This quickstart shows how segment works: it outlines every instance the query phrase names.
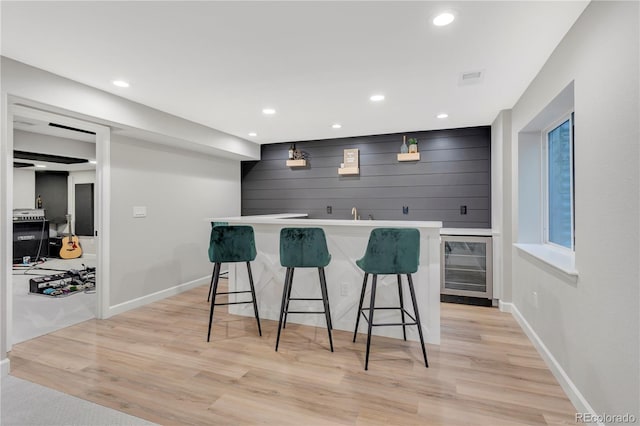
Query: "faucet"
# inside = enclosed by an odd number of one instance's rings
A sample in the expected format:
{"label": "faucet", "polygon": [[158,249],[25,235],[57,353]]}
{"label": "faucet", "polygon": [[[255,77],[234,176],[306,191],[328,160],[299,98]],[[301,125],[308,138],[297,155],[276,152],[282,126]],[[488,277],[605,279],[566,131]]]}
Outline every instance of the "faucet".
{"label": "faucet", "polygon": [[353,220],[357,220],[358,219],[357,212],[357,208],[355,207],[353,207],[351,213],[353,216]]}

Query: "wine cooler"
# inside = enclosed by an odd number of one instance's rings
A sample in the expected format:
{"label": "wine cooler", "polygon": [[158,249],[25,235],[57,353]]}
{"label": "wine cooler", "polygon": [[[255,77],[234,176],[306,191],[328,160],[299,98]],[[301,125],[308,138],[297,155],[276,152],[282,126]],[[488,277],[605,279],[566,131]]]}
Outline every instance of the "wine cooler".
{"label": "wine cooler", "polygon": [[443,236],[441,240],[441,294],[491,299],[493,295],[492,289],[493,285],[492,274],[492,238],[476,236]]}

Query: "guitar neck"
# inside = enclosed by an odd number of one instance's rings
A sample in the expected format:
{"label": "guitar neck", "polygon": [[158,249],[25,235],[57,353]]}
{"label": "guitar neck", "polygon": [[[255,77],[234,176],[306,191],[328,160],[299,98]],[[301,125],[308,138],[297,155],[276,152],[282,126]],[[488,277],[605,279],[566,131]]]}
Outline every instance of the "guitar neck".
{"label": "guitar neck", "polygon": [[67,221],[67,228],[68,230],[67,237],[72,237],[73,235],[73,234],[71,226],[71,216],[70,214],[66,214],[65,217]]}

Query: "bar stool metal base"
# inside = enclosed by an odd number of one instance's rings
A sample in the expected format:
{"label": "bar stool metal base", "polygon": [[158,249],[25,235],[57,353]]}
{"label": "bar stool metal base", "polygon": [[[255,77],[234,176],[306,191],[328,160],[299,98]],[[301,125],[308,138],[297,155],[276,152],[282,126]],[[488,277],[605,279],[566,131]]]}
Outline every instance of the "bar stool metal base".
{"label": "bar stool metal base", "polygon": [[[368,365],[370,350],[372,327],[379,326],[403,326],[403,337],[406,342],[406,326],[411,325],[416,325],[418,329],[425,365],[428,369],[428,363],[426,351],[415,293],[411,274],[407,274],[408,282],[414,312],[414,316],[404,308],[401,275],[397,273],[398,288],[400,307],[375,307],[375,301],[377,282],[377,274],[373,274],[370,303],[369,307],[363,308],[363,304],[366,290],[369,273],[365,273],[361,293],[357,315],[356,324],[353,337],[353,342],[356,342],[357,332],[361,315],[367,321],[368,325],[367,340],[365,360],[365,370],[368,370]],[[401,314],[401,322],[397,323],[374,323],[374,314],[375,310],[399,310]],[[405,315],[410,318],[413,322],[406,322]],[[369,315],[364,314],[367,310]]]}
{"label": "bar stool metal base", "polygon": [[[258,327],[259,335],[262,336],[261,327],[256,299],[255,291],[250,263],[247,260],[246,264],[249,278],[250,290],[225,292],[217,292],[220,274],[221,263],[215,263],[210,285],[209,296],[207,300],[211,299],[211,304],[207,342],[211,341],[210,340],[211,331],[213,320],[214,307],[216,306],[253,303],[254,312]],[[240,293],[251,293],[251,301],[216,303],[215,299],[217,295],[242,294]]]}
{"label": "bar stool metal base", "polygon": [[[326,282],[324,268],[318,268],[322,298],[292,298],[291,294],[294,271],[294,267],[287,267],[285,278],[280,314],[279,319],[279,323],[275,351],[278,351],[279,342],[281,334],[281,329],[286,328],[287,314],[325,314],[331,353],[334,351],[331,332],[332,326]],[[289,310],[289,304],[291,300],[319,301],[323,301],[324,311],[295,311]]]}

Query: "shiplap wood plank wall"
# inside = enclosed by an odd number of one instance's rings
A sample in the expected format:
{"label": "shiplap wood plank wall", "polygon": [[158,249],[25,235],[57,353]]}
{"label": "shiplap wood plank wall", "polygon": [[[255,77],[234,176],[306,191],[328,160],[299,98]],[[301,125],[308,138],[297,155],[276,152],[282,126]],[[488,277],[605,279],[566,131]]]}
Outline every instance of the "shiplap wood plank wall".
{"label": "shiplap wood plank wall", "polygon": [[[469,128],[401,133],[325,140],[296,142],[296,147],[305,153],[308,165],[303,168],[290,168],[285,165],[290,143],[262,145],[261,161],[242,163],[242,215],[249,215],[288,212],[303,212],[314,218],[350,219],[353,206],[357,208],[362,221],[368,219],[369,215],[378,220],[442,220],[445,227],[458,227],[491,228],[491,203],[490,126]],[[343,149],[358,148],[360,152],[360,176],[339,176],[337,169],[343,161]],[[396,154],[400,152],[403,135],[417,138],[421,160],[416,162],[398,162]],[[461,214],[460,206],[467,206],[467,215]],[[408,214],[403,214],[403,206],[409,206]],[[332,213],[327,213],[327,206],[331,206]]]}

